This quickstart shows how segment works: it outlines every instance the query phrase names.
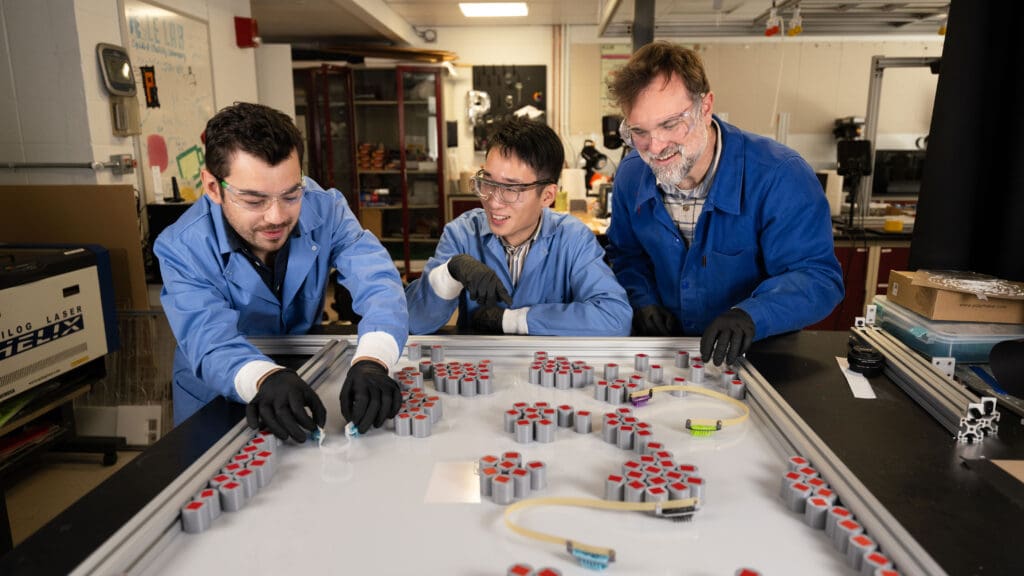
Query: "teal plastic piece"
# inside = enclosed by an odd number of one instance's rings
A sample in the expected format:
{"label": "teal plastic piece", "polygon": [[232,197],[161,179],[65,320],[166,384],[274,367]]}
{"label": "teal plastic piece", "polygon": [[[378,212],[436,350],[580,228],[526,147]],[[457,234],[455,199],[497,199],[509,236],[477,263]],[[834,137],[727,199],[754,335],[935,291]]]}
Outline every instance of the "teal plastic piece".
{"label": "teal plastic piece", "polygon": [[567,546],[568,551],[573,555],[581,566],[587,569],[597,571],[604,571],[614,559],[614,554],[610,555],[595,553],[582,550],[573,547],[572,543],[568,541]]}

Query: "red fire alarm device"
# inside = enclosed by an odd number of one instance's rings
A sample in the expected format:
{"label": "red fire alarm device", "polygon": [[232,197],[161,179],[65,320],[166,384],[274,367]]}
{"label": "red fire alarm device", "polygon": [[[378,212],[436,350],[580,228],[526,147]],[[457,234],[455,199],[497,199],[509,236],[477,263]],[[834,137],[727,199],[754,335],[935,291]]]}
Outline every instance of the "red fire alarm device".
{"label": "red fire alarm device", "polygon": [[259,43],[257,22],[254,18],[238,17],[234,17],[236,36],[236,42],[239,48],[251,48],[256,47]]}

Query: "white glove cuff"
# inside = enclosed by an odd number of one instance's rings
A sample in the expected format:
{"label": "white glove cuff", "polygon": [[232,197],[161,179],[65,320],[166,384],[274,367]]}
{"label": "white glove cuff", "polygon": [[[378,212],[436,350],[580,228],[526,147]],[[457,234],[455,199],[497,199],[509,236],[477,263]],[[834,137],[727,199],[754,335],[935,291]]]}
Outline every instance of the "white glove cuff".
{"label": "white glove cuff", "polygon": [[262,378],[272,371],[285,368],[270,361],[260,360],[256,360],[247,363],[242,366],[235,375],[234,382],[235,391],[245,404],[250,402],[258,392],[258,384]]}
{"label": "white glove cuff", "polygon": [[503,333],[508,334],[514,334],[529,335],[527,319],[527,315],[529,311],[529,307],[515,309],[506,309],[503,315],[502,320]]}
{"label": "white glove cuff", "polygon": [[376,331],[362,334],[359,338],[356,350],[353,357],[353,362],[357,359],[365,357],[370,357],[375,358],[384,363],[389,370],[396,364],[400,355],[398,346],[395,338],[388,333],[383,331]]}
{"label": "white glove cuff", "polygon": [[443,264],[436,266],[430,273],[428,277],[429,284],[437,295],[443,299],[450,300],[457,298],[464,288],[463,284],[452,277],[448,269],[450,259]]}

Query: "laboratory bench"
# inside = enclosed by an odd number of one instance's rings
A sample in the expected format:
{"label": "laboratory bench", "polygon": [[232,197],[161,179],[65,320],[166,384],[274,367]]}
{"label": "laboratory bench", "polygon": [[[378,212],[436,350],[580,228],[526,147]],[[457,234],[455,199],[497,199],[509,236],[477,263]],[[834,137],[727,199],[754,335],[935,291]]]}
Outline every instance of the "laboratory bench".
{"label": "laboratory bench", "polygon": [[[524,382],[533,351],[542,350],[599,365],[616,360],[627,372],[635,353],[646,352],[673,374],[671,358],[677,350],[696,350],[697,339],[437,336],[411,337],[425,348],[442,344],[448,360],[494,359],[495,394],[473,398],[441,394],[445,414],[429,438],[398,437],[386,428],[352,440],[343,437],[337,399],[352,346],[326,372],[317,389],[328,409],[327,444],[284,445],[273,482],[239,512],[225,513],[203,534],[181,533],[175,514],[195,491],[193,484],[253,434],[244,425],[244,407],[217,398],[0,560],[0,574],[121,572],[167,574],[233,569],[250,572],[347,569],[377,573],[501,574],[515,562],[558,568],[564,574],[586,574],[556,545],[534,543],[504,528],[501,507],[478,495],[474,462],[485,454],[518,449],[526,459],[544,459],[550,471],[548,488],[536,496],[602,496],[604,478],[631,455],[601,441],[600,432],[584,436],[559,429],[555,442],[520,444],[502,430],[501,413],[519,400],[564,403],[601,413],[612,408],[594,399],[590,389],[553,390]],[[906,547],[921,550],[931,574],[1024,574],[1024,560],[1007,541],[1024,532],[1024,489],[993,460],[1024,460],[1024,434],[1018,417],[1004,413],[997,437],[962,445],[884,374],[869,379],[877,399],[855,399],[835,358],[846,354],[849,332],[801,331],[758,341],[747,355],[748,365],[769,384],[755,396],[778,395],[881,505],[895,534],[906,534]],[[652,423],[657,436],[679,460],[698,464],[707,482],[706,500],[690,522],[674,523],[633,512],[611,518],[588,512],[521,512],[517,521],[539,531],[544,525],[595,544],[614,542],[618,558],[607,571],[622,574],[728,574],[745,565],[771,574],[855,574],[822,532],[807,527],[778,497],[789,454],[771,436],[763,415],[701,439],[684,434],[680,418],[689,413],[728,415],[736,410],[702,397],[658,397],[648,406],[635,408],[637,417]],[[308,365],[314,349],[334,337],[296,337],[303,351],[276,340],[266,352],[293,368]]]}

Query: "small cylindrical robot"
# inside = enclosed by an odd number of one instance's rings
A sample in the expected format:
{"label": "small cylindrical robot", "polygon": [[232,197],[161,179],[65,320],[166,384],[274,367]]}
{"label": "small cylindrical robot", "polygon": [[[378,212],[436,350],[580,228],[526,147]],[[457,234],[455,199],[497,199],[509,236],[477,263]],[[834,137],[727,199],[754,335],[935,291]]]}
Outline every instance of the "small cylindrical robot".
{"label": "small cylindrical robot", "polygon": [[574,411],[571,405],[560,405],[557,409],[557,423],[559,427],[573,427]]}
{"label": "small cylindrical robot", "polygon": [[419,360],[422,356],[422,349],[420,343],[407,343],[407,357],[410,362],[415,362]]}
{"label": "small cylindrical robot", "polygon": [[804,522],[810,527],[823,530],[825,526],[826,515],[831,507],[830,503],[825,499],[817,496],[813,496],[807,500],[804,511]]}
{"label": "small cylindrical robot", "polygon": [[431,418],[425,413],[419,413],[412,417],[411,430],[413,438],[425,438],[431,436],[432,425]]}
{"label": "small cylindrical robot", "polygon": [[604,368],[604,379],[608,381],[612,381],[618,378],[619,369],[618,364],[612,363],[607,363]]}
{"label": "small cylindrical robot", "polygon": [[576,413],[574,419],[574,428],[577,433],[584,434],[590,434],[592,430],[591,412],[581,410]]}
{"label": "small cylindrical robot", "polygon": [[634,370],[639,373],[646,373],[648,369],[649,365],[649,356],[644,353],[639,353],[634,356]]}
{"label": "small cylindrical robot", "polygon": [[612,474],[607,477],[605,485],[605,499],[611,501],[622,501],[624,497],[625,478],[620,475]]}
{"label": "small cylindrical robot", "polygon": [[555,422],[546,418],[544,418],[536,422],[534,432],[534,439],[540,443],[549,443],[554,441],[555,437],[555,432],[556,426]]}
{"label": "small cylindrical robot", "polygon": [[431,356],[431,361],[435,364],[439,364],[444,362],[445,352],[444,345],[436,344],[431,346],[430,352]]}
{"label": "small cylindrical robot", "polygon": [[533,461],[526,463],[525,468],[530,472],[530,489],[534,491],[543,489],[547,487],[547,467],[542,461]]}
{"label": "small cylindrical robot", "polygon": [[695,363],[691,364],[690,371],[690,380],[695,383],[699,384],[704,382],[705,376],[705,369],[703,364]]}

